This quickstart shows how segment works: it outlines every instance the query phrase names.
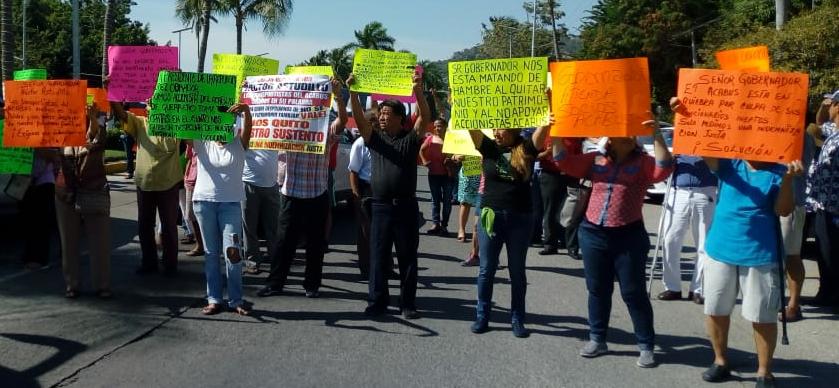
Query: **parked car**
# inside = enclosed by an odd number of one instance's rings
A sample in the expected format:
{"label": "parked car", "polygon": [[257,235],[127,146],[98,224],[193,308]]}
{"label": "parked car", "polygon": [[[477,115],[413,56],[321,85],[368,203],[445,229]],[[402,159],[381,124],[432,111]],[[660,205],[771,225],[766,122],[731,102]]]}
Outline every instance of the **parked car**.
{"label": "parked car", "polygon": [[[664,198],[667,188],[667,180],[662,182],[656,183],[650,186],[647,191],[647,195],[653,200],[660,201]],[[662,135],[670,151],[672,152],[673,137],[674,129],[671,123],[659,122]],[[654,151],[653,136],[643,136],[637,138],[638,143],[642,145],[647,153],[654,156]]]}

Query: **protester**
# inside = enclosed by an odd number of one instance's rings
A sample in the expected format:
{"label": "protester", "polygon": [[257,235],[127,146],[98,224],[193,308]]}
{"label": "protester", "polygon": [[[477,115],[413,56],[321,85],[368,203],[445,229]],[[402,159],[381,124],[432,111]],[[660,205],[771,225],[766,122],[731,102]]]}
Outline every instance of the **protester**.
{"label": "protester", "polygon": [[205,262],[204,266],[207,286],[207,305],[202,310],[203,315],[212,315],[222,312],[223,290],[223,282],[220,266],[222,256],[225,263],[226,285],[228,296],[228,307],[237,314],[246,315],[250,312],[243,303],[242,292],[242,255],[241,251],[242,217],[241,203],[245,197],[243,182],[243,171],[252,128],[252,119],[249,107],[244,104],[235,104],[229,108],[228,112],[241,116],[242,128],[229,143],[197,140],[192,141],[198,164],[197,178],[193,194],[193,208],[201,230],[205,251]]}
{"label": "protester", "polygon": [[146,117],[138,116],[124,110],[122,104],[112,101],[111,106],[113,114],[121,123],[123,131],[135,139],[137,146],[135,181],[137,189],[138,222],[138,232],[142,256],[141,264],[137,271],[138,275],[158,272],[158,254],[155,239],[155,229],[156,217],[159,216],[161,224],[161,237],[164,274],[171,276],[177,275],[178,235],[177,225],[178,213],[178,193],[184,174],[180,167],[180,159],[179,154],[180,140],[170,137],[152,136],[148,135],[148,122]]}
{"label": "protester", "polygon": [[[781,236],[785,250],[786,257],[785,259],[786,277],[789,293],[789,300],[784,313],[787,322],[795,322],[802,319],[801,308],[801,296],[803,284],[805,277],[805,270],[802,260],[802,249],[806,219],[806,176],[803,174],[793,177],[793,188],[795,207],[790,215],[780,217]],[[814,156],[815,145],[811,136],[805,134],[802,155],[802,165],[803,171],[808,171]]]}
{"label": "protester", "polygon": [[[324,235],[327,213],[330,209],[328,187],[328,171],[329,153],[313,154],[297,152],[285,152],[285,172],[276,241],[276,246],[270,250],[272,259],[271,270],[265,285],[256,294],[261,297],[273,296],[282,293],[300,238],[306,238],[306,266],[303,285],[306,297],[315,298],[320,296],[319,290],[322,280],[323,259],[327,243]],[[330,125],[330,138],[342,132],[347,120],[346,106],[341,96],[341,82],[332,78],[332,90],[338,109],[338,116]],[[326,149],[330,147],[328,142]]]}
{"label": "protester", "polygon": [[[385,313],[389,304],[389,293],[386,275],[391,264],[391,249],[395,245],[401,285],[400,309],[404,318],[415,319],[419,317],[416,306],[418,231],[418,205],[416,197],[417,158],[426,127],[430,122],[430,109],[423,95],[422,76],[416,73],[413,78],[413,92],[417,99],[418,116],[412,131],[402,129],[407,117],[403,103],[393,100],[386,100],[379,105],[378,116],[380,131],[375,131],[365,118],[358,94],[350,92],[353,116],[364,141],[371,153],[372,164],[371,239],[370,275],[368,289],[368,304],[364,314],[370,316],[377,316]],[[354,79],[351,74],[347,81],[348,86],[353,84]]]}
{"label": "protester", "polygon": [[531,137],[520,137],[520,129],[495,129],[493,142],[480,131],[470,131],[473,143],[482,156],[484,187],[481,197],[481,211],[478,233],[480,252],[480,268],[477,281],[477,295],[476,318],[470,330],[477,334],[487,332],[490,318],[494,280],[502,247],[506,245],[511,287],[511,324],[513,334],[520,339],[530,335],[525,326],[526,320],[525,297],[527,285],[526,274],[526,253],[531,240],[532,226],[531,180],[534,162],[540,152],[534,144],[543,144],[550,126],[538,127]]}
{"label": "protester", "polygon": [[640,352],[636,365],[646,368],[655,366],[654,348],[655,338],[652,307],[645,291],[645,265],[649,248],[649,238],[643,223],[642,212],[643,203],[648,185],[665,180],[672,171],[672,157],[660,132],[657,121],[649,120],[642,124],[653,128],[654,135],[655,157],[646,154],[633,137],[610,137],[604,151],[591,152],[580,155],[569,155],[561,138],[554,138],[553,154],[559,168],[570,176],[592,180],[593,186],[587,210],[578,232],[582,251],[588,296],[588,310],[590,331],[589,342],[579,351],[582,357],[596,357],[608,352],[606,341],[615,277],[620,285],[622,299],[629,310]]}
{"label": "protester", "polygon": [[281,196],[276,178],[277,174],[279,153],[275,150],[257,150],[247,149],[243,175],[245,198],[241,204],[243,221],[245,261],[246,271],[253,274],[259,272],[258,266],[262,261],[258,231],[262,230],[269,249],[267,256],[271,257],[271,249],[275,249],[277,242],[277,232],[281,203]]}
{"label": "protester", "polygon": [[446,120],[438,118],[434,123],[431,135],[426,137],[420,149],[420,156],[422,163],[428,170],[428,182],[432,200],[432,219],[433,225],[426,233],[445,237],[449,234],[447,228],[452,208],[452,181],[449,175],[449,167],[452,163],[450,155],[443,154],[442,149],[447,124]]}
{"label": "protester", "polygon": [[[578,228],[583,219],[587,208],[589,195],[591,190],[589,182],[583,185],[581,180],[566,174],[564,178],[566,186],[566,196],[560,211],[560,225],[565,230],[564,237],[567,255],[574,260],[581,260],[582,258],[579,253],[579,249]],[[570,155],[578,155],[583,153],[583,149],[586,142],[580,138],[567,138],[563,139],[566,151]],[[546,164],[550,161],[544,161]]]}
{"label": "protester", "polygon": [[26,268],[30,270],[37,270],[49,266],[52,234],[56,226],[55,203],[55,172],[53,150],[35,149],[33,157],[33,161],[30,179],[30,184],[20,204],[20,218],[22,222],[24,241],[23,261]]}
{"label": "protester", "polygon": [[[538,157],[541,170],[539,177],[539,188],[542,200],[542,249],[538,254],[543,255],[550,255],[557,254],[559,248],[567,247],[566,231],[561,221],[562,210],[567,199],[568,187],[574,178],[569,177],[552,163],[551,149],[545,144],[545,150],[540,153]],[[573,139],[566,139],[566,149],[572,148],[575,143]],[[576,154],[581,153],[576,150]]]}
{"label": "protester", "polygon": [[[479,189],[482,177],[481,174],[470,176],[465,176],[462,167],[459,173],[459,189],[458,193],[459,209],[458,241],[466,242],[466,230],[469,218],[471,214],[471,208],[476,208],[476,213],[472,232],[471,250],[468,256],[461,264],[463,266],[476,266],[480,264],[478,237],[477,231],[480,214],[480,196]],[[459,155],[455,157],[461,164],[466,157]]]}
{"label": "protester", "polygon": [[[370,200],[372,195],[371,184],[371,175],[372,163],[369,149],[365,146],[363,137],[358,137],[353,143],[350,150],[348,167],[349,173],[349,181],[352,194],[352,200],[356,219],[358,223],[357,234],[357,242],[358,264],[362,279],[369,279],[370,257],[370,229],[371,225],[370,210]],[[376,131],[378,124],[376,113],[372,110],[365,112],[365,118]]]}
{"label": "protester", "polygon": [[696,247],[696,258],[694,262],[692,278],[688,295],[688,299],[698,304],[702,304],[702,273],[706,255],[705,246],[707,232],[711,225],[716,202],[718,181],[701,157],[680,155],[674,158],[675,166],[670,191],[666,196],[663,217],[664,222],[663,239],[662,281],[665,290],[657,295],[657,299],[666,301],[682,299],[681,286],[682,278],[681,267],[682,249],[685,235],[689,228],[692,232],[692,237]]}
{"label": "protester", "polygon": [[192,144],[187,144],[187,148],[185,153],[187,160],[184,176],[185,199],[186,211],[185,222],[189,223],[190,227],[193,232],[195,246],[191,250],[185,253],[188,256],[202,256],[205,254],[202,236],[194,210],[193,203],[193,195],[197,178],[198,160]]}
{"label": "protester", "polygon": [[134,138],[129,135],[123,132],[120,136],[120,141],[123,147],[123,149],[126,155],[126,179],[133,179],[134,175],[135,167],[135,155],[134,151],[135,143]]}
{"label": "protester", "polygon": [[61,151],[60,162],[55,181],[55,205],[62,250],[62,267],[65,283],[65,297],[73,299],[80,295],[80,242],[82,235],[87,236],[92,280],[98,297],[105,299],[112,297],[110,278],[111,227],[110,222],[110,194],[104,166],[104,154],[107,131],[98,122],[98,111],[95,104],[87,107],[88,117],[87,145],[77,147],[64,147]]}

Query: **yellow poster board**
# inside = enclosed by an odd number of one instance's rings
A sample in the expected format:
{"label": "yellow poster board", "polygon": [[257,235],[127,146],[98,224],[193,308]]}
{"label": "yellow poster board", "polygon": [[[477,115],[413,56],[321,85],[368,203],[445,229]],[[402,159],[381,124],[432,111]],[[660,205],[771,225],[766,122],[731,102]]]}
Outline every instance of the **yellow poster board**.
{"label": "yellow poster board", "polygon": [[356,49],[352,71],[355,81],[351,87],[351,91],[359,93],[375,93],[399,96],[409,96],[413,94],[413,77],[417,61],[416,54],[378,50]]}
{"label": "yellow poster board", "polygon": [[284,74],[289,75],[325,75],[330,77],[334,76],[333,68],[330,66],[286,66]]}
{"label": "yellow poster board", "polygon": [[236,76],[236,84],[237,102],[241,93],[241,87],[245,77],[249,76],[270,75],[277,75],[279,68],[279,61],[273,59],[256,56],[229,54],[213,54],[213,73],[217,74],[232,75]]}

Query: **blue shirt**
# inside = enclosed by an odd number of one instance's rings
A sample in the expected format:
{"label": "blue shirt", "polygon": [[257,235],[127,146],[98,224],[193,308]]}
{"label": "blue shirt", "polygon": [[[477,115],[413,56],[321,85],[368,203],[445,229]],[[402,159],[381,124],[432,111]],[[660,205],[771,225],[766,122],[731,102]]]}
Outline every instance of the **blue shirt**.
{"label": "blue shirt", "polygon": [[777,262],[780,239],[778,221],[774,208],[786,167],[782,165],[775,165],[767,170],[752,170],[745,161],[739,160],[720,159],[717,175],[721,183],[718,200],[705,248],[708,255],[718,261],[733,265],[744,266],[759,266]]}
{"label": "blue shirt", "polygon": [[717,179],[709,169],[703,158],[694,156],[684,155],[675,156],[674,185],[679,188],[717,187],[718,183]]}

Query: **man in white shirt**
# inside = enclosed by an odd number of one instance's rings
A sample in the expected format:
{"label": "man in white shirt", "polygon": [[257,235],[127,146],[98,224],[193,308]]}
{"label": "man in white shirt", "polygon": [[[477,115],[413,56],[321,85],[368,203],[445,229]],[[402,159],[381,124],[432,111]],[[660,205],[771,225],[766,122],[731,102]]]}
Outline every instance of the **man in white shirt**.
{"label": "man in white shirt", "polygon": [[[372,194],[370,182],[371,178],[371,158],[370,151],[365,145],[363,137],[359,136],[352,145],[349,155],[349,181],[352,193],[354,209],[359,226],[357,230],[357,242],[358,264],[362,279],[368,279],[369,275],[370,245],[370,228],[371,224],[369,202]],[[375,112],[368,111],[365,116],[374,128],[379,127]]]}
{"label": "man in white shirt", "polygon": [[281,198],[277,181],[278,169],[278,150],[257,150],[247,149],[243,177],[245,196],[245,200],[241,202],[244,234],[244,245],[246,257],[246,272],[254,274],[259,272],[258,265],[262,260],[259,241],[258,231],[261,224],[270,255],[276,241]]}

